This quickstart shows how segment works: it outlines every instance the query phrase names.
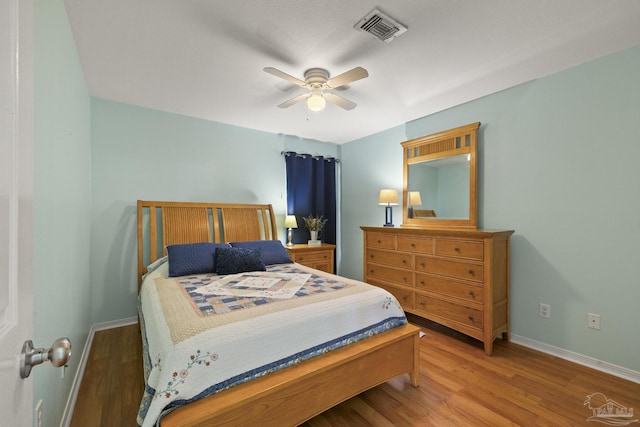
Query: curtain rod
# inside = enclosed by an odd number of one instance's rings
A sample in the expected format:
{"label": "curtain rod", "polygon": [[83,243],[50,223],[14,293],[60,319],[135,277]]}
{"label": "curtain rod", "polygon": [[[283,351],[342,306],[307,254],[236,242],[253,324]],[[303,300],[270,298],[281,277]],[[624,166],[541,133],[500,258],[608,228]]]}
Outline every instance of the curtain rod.
{"label": "curtain rod", "polygon": [[281,155],[284,156],[296,155],[297,157],[301,157],[306,158],[306,156],[309,156],[316,160],[322,158],[324,158],[324,160],[331,161],[335,161],[336,163],[340,163],[340,159],[338,159],[334,157],[326,157],[319,155],[313,155],[306,153],[298,153],[291,151],[281,151]]}

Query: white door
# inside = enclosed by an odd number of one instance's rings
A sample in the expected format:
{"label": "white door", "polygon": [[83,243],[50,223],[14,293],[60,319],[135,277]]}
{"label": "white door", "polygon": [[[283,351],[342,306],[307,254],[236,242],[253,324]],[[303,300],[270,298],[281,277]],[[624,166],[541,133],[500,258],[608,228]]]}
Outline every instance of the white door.
{"label": "white door", "polygon": [[33,183],[33,23],[33,0],[0,0],[0,385],[0,426],[32,426],[32,378],[21,379],[19,370],[21,352],[24,341],[31,338],[33,327],[32,260],[33,232],[32,227]]}

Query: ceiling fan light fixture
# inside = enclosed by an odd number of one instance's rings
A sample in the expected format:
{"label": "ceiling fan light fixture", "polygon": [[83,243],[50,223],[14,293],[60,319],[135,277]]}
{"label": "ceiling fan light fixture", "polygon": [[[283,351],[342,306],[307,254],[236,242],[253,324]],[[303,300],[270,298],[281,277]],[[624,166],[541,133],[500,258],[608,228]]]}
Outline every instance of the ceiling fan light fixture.
{"label": "ceiling fan light fixture", "polygon": [[265,67],[263,70],[268,73],[285,80],[310,91],[294,97],[278,105],[278,108],[287,108],[305,99],[307,109],[314,112],[322,111],[326,106],[327,101],[336,105],[348,111],[356,107],[357,104],[343,97],[332,92],[332,90],[337,89],[351,83],[362,79],[368,77],[368,71],[361,67],[356,67],[348,71],[331,78],[329,72],[322,68],[311,68],[305,71],[304,76],[304,81],[283,72],[273,67]]}
{"label": "ceiling fan light fixture", "polygon": [[312,90],[312,95],[307,98],[306,103],[307,108],[311,111],[316,112],[322,111],[326,105],[326,101],[324,97],[320,88],[315,86]]}

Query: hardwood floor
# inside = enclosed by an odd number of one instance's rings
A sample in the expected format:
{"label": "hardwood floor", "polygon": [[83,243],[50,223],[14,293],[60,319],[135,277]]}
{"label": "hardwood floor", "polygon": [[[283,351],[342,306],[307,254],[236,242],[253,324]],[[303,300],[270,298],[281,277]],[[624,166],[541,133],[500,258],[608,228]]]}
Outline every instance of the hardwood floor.
{"label": "hardwood floor", "polygon": [[[353,398],[305,423],[303,427],[335,427],[374,426],[378,427],[423,426],[582,426],[599,424],[586,420],[594,413],[584,403],[588,395],[598,392],[626,408],[640,411],[640,385],[511,343],[495,341],[493,357],[485,356],[481,343],[438,325],[411,317],[412,322],[420,324],[425,335],[421,340],[421,359],[420,388],[410,386],[408,376],[399,377]],[[134,426],[137,410],[143,389],[141,347],[137,325],[96,332],[71,424],[72,427],[111,426]],[[629,425],[640,425],[640,420]]]}

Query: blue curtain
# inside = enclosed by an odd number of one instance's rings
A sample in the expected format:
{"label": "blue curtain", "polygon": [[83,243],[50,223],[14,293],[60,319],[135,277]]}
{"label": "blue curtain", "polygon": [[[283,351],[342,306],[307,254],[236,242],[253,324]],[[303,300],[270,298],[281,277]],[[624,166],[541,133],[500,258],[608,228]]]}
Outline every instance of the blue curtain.
{"label": "blue curtain", "polygon": [[310,238],[309,231],[305,229],[303,218],[310,215],[317,216],[321,215],[328,221],[322,231],[320,238],[325,243],[336,244],[336,159],[291,152],[285,152],[285,158],[286,166],[287,214],[295,214],[298,228],[293,230],[293,243],[306,243]]}

